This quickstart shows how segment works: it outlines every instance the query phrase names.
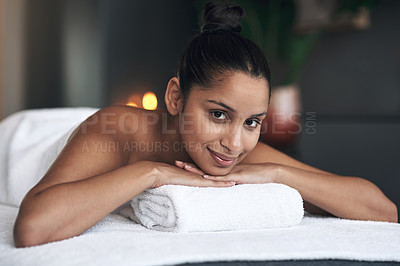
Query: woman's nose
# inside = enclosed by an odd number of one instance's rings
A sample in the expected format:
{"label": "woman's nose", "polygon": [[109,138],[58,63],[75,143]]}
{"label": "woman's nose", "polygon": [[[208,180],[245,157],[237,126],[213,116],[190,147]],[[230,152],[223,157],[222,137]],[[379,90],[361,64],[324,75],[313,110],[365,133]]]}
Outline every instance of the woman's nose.
{"label": "woman's nose", "polygon": [[236,153],[237,153],[241,152],[242,146],[242,135],[241,128],[239,127],[229,127],[227,132],[224,132],[224,133],[221,138],[221,145],[226,148],[229,152]]}

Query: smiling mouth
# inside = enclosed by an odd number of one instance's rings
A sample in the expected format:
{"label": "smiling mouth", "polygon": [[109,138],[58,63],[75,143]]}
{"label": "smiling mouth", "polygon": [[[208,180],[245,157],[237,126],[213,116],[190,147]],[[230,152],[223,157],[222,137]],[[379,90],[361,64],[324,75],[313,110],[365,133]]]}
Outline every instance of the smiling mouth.
{"label": "smiling mouth", "polygon": [[231,166],[235,161],[238,158],[236,157],[231,157],[225,156],[214,151],[207,147],[207,149],[210,153],[211,156],[220,166],[227,167]]}

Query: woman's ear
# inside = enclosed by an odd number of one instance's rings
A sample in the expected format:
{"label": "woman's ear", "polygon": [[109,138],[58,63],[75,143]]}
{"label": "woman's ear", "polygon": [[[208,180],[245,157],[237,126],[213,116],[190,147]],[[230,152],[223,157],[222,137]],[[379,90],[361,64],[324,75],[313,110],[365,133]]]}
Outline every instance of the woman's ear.
{"label": "woman's ear", "polygon": [[183,105],[183,95],[180,88],[180,83],[178,78],[176,77],[172,77],[168,83],[165,95],[165,101],[168,112],[173,116],[177,115],[182,111]]}

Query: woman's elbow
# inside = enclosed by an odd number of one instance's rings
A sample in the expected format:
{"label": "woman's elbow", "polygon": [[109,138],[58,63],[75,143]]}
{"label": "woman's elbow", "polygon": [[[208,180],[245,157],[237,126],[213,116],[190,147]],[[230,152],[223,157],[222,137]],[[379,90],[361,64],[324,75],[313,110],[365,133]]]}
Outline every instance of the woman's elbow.
{"label": "woman's elbow", "polygon": [[34,219],[28,217],[22,218],[18,217],[14,225],[13,235],[14,237],[14,242],[16,247],[28,247],[42,244],[46,242],[44,236],[44,232],[40,232],[38,224]]}
{"label": "woman's elbow", "polygon": [[398,212],[397,207],[392,201],[388,200],[387,201],[385,204],[381,204],[380,207],[375,209],[376,213],[374,218],[371,220],[379,221],[395,223],[398,223]]}
{"label": "woman's elbow", "polygon": [[397,206],[386,196],[383,193],[375,184],[370,181],[364,179],[364,181],[368,183],[372,189],[371,195],[376,195],[373,197],[369,197],[371,204],[368,213],[373,213],[373,217],[371,220],[388,222],[397,223],[398,221],[398,213]]}
{"label": "woman's elbow", "polygon": [[396,204],[395,204],[392,202],[391,202],[390,206],[391,204],[391,206],[388,211],[388,222],[397,223],[398,223],[398,212]]}

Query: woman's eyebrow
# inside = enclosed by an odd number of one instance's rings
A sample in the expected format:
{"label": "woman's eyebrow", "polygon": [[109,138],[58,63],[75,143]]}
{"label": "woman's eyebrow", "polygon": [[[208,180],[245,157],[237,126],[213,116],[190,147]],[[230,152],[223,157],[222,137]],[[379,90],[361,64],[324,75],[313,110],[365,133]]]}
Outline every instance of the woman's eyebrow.
{"label": "woman's eyebrow", "polygon": [[[207,102],[210,102],[221,106],[222,107],[223,107],[231,111],[232,112],[237,112],[233,108],[221,102],[212,100],[207,100]],[[264,112],[257,114],[251,115],[251,117],[257,117],[262,116],[267,114],[266,110],[265,112]]]}
{"label": "woman's eyebrow", "polygon": [[230,107],[227,105],[221,102],[216,101],[212,100],[207,100],[207,101],[221,106],[222,107],[223,107],[231,111],[232,112],[237,112],[231,107]]}
{"label": "woman's eyebrow", "polygon": [[262,116],[267,114],[267,112],[264,112],[250,116],[253,117],[257,117]]}

